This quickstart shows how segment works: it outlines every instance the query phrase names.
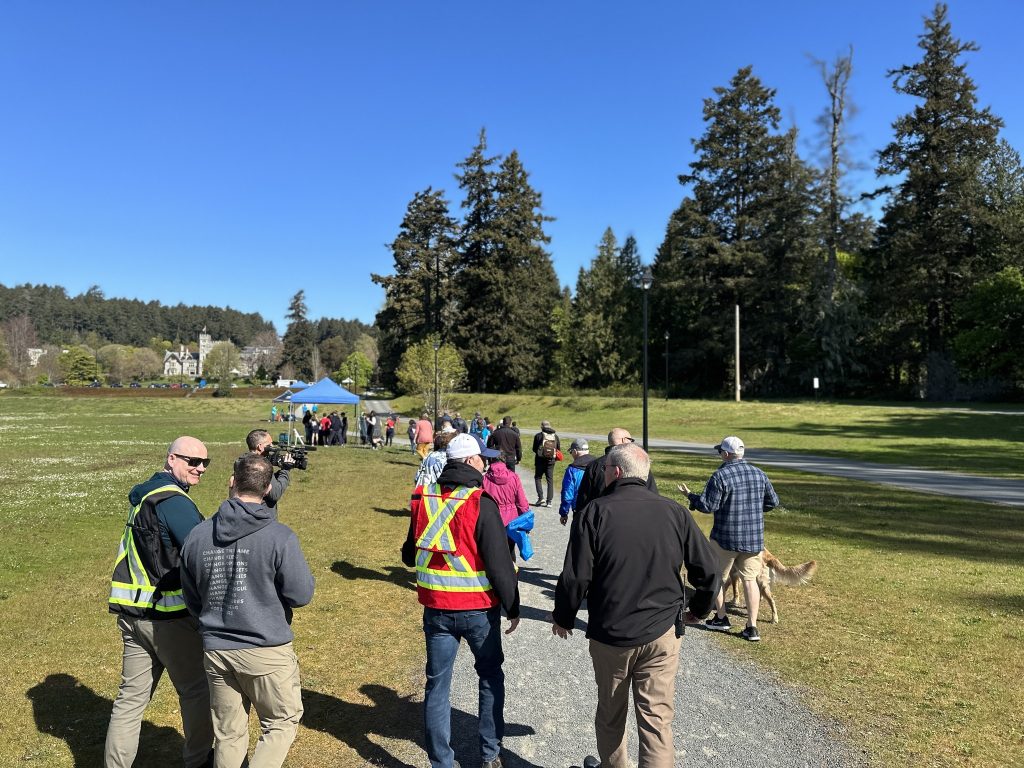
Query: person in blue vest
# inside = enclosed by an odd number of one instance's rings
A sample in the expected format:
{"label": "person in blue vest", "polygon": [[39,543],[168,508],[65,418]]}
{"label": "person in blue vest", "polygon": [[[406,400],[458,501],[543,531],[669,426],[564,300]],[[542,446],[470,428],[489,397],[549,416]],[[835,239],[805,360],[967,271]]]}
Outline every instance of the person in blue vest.
{"label": "person in blue vest", "polygon": [[115,614],[123,642],[122,678],[109,723],[104,750],[104,768],[130,768],[135,760],[144,712],[165,669],[178,695],[184,733],[183,759],[185,768],[212,765],[213,734],[208,686],[203,665],[203,648],[197,620],[188,613],[182,594],[179,566],[181,548],[189,532],[204,519],[187,492],[200,481],[210,462],[205,445],[195,437],[181,436],[170,445],[163,469],[132,489],[128,495],[129,512],[114,567],[108,609]]}
{"label": "person in blue vest", "polygon": [[447,462],[436,483],[418,486],[412,495],[410,528],[401,552],[404,564],[416,568],[418,600],[424,607],[423,622],[426,644],[426,682],[424,704],[426,747],[431,768],[452,768],[450,683],[455,659],[461,640],[465,639],[474,656],[479,688],[478,716],[482,768],[501,768],[500,750],[504,732],[503,710],[505,693],[501,636],[501,608],[511,622],[507,635],[519,625],[520,600],[516,571],[508,549],[506,533],[496,502],[482,488],[487,460],[499,457],[499,452],[486,448],[477,436],[458,433],[447,443]]}

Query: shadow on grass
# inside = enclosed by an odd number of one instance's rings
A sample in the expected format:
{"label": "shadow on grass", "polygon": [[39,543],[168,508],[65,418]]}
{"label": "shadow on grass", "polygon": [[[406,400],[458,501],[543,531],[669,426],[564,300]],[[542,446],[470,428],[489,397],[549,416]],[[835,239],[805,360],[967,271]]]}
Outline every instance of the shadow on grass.
{"label": "shadow on grass", "polygon": [[[892,415],[854,424],[827,424],[804,422],[787,426],[751,425],[750,429],[759,432],[808,436],[849,438],[867,441],[867,445],[850,444],[850,454],[839,450],[820,451],[832,455],[856,456],[863,460],[884,463],[896,462],[902,465],[949,468],[950,472],[968,469],[986,474],[986,469],[1015,472],[1020,472],[1020,450],[1012,450],[1014,443],[1024,443],[1024,419],[1000,414],[960,413],[921,410],[911,414]],[[992,441],[995,434],[1012,449],[1004,452],[981,451],[971,444],[953,445],[931,442],[954,436],[959,441]],[[899,441],[891,447],[871,446],[870,441]]]}
{"label": "shadow on grass", "polygon": [[[76,768],[91,768],[102,764],[106,732],[113,704],[112,700],[99,695],[70,675],[56,672],[27,691],[26,696],[31,702],[37,729],[41,732],[63,740],[68,744]],[[157,726],[143,720],[139,744],[138,757],[133,765],[140,768],[172,765],[179,762],[184,739],[176,728]]]}
{"label": "shadow on grass", "polygon": [[977,604],[987,610],[1016,614],[1024,616],[1024,595],[984,593],[979,594],[962,593],[963,605]]}
{"label": "shadow on grass", "polygon": [[357,580],[364,579],[382,581],[406,588],[415,589],[415,573],[403,566],[387,566],[381,571],[354,565],[341,560],[333,562],[331,571],[348,580]]}
{"label": "shadow on grass", "polygon": [[379,513],[398,518],[410,518],[410,508],[391,509],[380,507],[375,507],[374,511]]}
{"label": "shadow on grass", "polygon": [[1024,510],[1008,506],[968,503],[941,497],[924,496],[863,483],[845,483],[837,486],[836,481],[796,480],[791,476],[778,487],[792,509],[802,509],[806,512],[766,516],[766,521],[773,531],[804,535],[810,534],[897,553],[905,552],[1011,565],[1018,565],[1024,555]]}
{"label": "shadow on grass", "polygon": [[[304,714],[302,720],[306,727],[332,735],[355,751],[366,764],[388,768],[415,768],[373,741],[370,736],[412,742],[422,750],[423,724],[423,705],[382,685],[366,684],[359,691],[372,701],[368,704],[353,703],[309,689],[303,689]],[[464,766],[477,766],[480,761],[477,731],[477,717],[453,708],[451,717],[452,743],[456,759]],[[502,752],[503,763],[510,768],[540,768],[509,750],[506,745]],[[529,726],[506,723],[506,736],[532,735],[535,731]]]}

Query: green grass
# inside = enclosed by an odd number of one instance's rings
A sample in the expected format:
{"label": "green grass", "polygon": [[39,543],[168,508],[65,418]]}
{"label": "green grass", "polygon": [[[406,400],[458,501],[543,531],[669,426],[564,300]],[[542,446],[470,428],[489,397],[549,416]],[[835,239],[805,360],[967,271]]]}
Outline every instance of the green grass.
{"label": "green grass", "polygon": [[[1024,410],[1018,406],[976,407],[974,411],[1011,411],[1013,415],[993,414],[937,408],[928,406],[836,403],[681,400],[648,399],[650,437],[713,444],[726,435],[738,434],[750,450],[773,448],[866,461],[1004,477],[1024,477]],[[460,409],[465,417],[478,411],[496,421],[507,413],[517,420],[524,433],[532,436],[542,419],[549,419],[556,429],[602,435],[615,426],[623,426],[639,437],[642,426],[642,400],[638,397],[613,397],[598,395],[552,396],[513,394],[509,395],[458,395]],[[413,397],[393,400],[394,407],[411,413],[419,408]]]}
{"label": "green grass", "polygon": [[[767,546],[788,565],[817,558],[820,572],[808,587],[776,589],[783,622],[761,625],[764,643],[751,645],[720,638],[723,649],[766,666],[798,689],[812,708],[843,723],[876,765],[992,766],[1024,764],[1024,717],[1016,703],[1024,699],[1024,511],[999,506],[963,503],[826,477],[771,471],[785,507],[768,515]],[[214,462],[194,496],[204,513],[212,512],[224,495],[231,460],[242,451],[242,438],[269,413],[261,399],[79,398],[48,395],[0,398],[0,604],[5,612],[0,652],[6,663],[0,693],[7,706],[0,727],[0,765],[96,766],[119,676],[121,642],[105,604],[112,560],[125,515],[127,488],[157,470],[166,446],[177,434],[192,433],[207,442]],[[422,649],[418,606],[398,557],[414,461],[408,451],[373,452],[351,448],[317,452],[306,475],[299,473],[282,504],[281,518],[298,532],[317,579],[317,595],[294,619],[307,713],[288,762],[289,766],[358,766],[398,759],[418,765],[424,758],[410,738],[419,734]],[[146,716],[140,765],[170,765],[178,760],[180,720],[171,687],[165,680]],[[682,480],[699,487],[716,463],[700,457],[655,453],[655,472],[665,493]],[[797,417],[780,411],[778,420],[810,422],[814,407],[796,404]],[[521,420],[538,419],[524,401],[509,408]],[[565,413],[553,421],[587,432]],[[687,406],[714,419],[712,404]],[[604,407],[582,412],[610,418]],[[826,415],[847,413],[833,406]]]}

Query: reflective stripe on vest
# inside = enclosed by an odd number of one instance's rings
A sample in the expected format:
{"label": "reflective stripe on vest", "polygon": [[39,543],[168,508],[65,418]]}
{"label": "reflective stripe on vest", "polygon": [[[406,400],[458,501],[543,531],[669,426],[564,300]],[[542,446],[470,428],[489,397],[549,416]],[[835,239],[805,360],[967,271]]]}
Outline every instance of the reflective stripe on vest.
{"label": "reflective stripe on vest", "polygon": [[186,608],[181,589],[164,592],[154,601],[156,590],[139,558],[132,531],[132,526],[145,501],[152,495],[168,491],[188,495],[176,485],[165,485],[152,490],[140,499],[139,503],[131,509],[119,547],[114,566],[115,575],[123,560],[126,564],[131,583],[112,580],[108,603],[139,608],[150,608],[162,612],[184,611]]}
{"label": "reflective stripe on vest", "polygon": [[[457,511],[473,496],[482,493],[480,488],[459,487],[446,499],[442,496],[440,484],[432,484],[423,488],[422,500],[428,519],[427,524],[416,542],[418,550],[416,562],[417,586],[425,589],[450,592],[485,592],[492,589],[484,571],[474,571],[464,556],[456,551],[453,537],[449,526]],[[435,555],[440,555],[445,561],[446,568],[431,568],[430,563]]]}

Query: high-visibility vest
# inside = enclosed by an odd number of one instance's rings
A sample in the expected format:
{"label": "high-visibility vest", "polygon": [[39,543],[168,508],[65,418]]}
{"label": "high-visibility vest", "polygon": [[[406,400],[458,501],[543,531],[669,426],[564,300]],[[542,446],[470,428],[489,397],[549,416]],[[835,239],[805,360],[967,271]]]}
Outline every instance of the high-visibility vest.
{"label": "high-visibility vest", "polygon": [[498,600],[487,578],[483,561],[478,551],[475,533],[482,489],[460,486],[447,491],[436,483],[417,488],[412,501],[416,557],[417,590],[420,603],[428,607],[449,610],[487,609],[498,605]]}
{"label": "high-visibility vest", "polygon": [[181,616],[186,609],[181,587],[179,566],[180,555],[175,547],[169,551],[161,540],[155,505],[175,494],[188,495],[174,483],[157,487],[145,494],[136,506],[131,508],[120,543],[114,566],[108,605],[111,612],[146,618],[169,618]]}

